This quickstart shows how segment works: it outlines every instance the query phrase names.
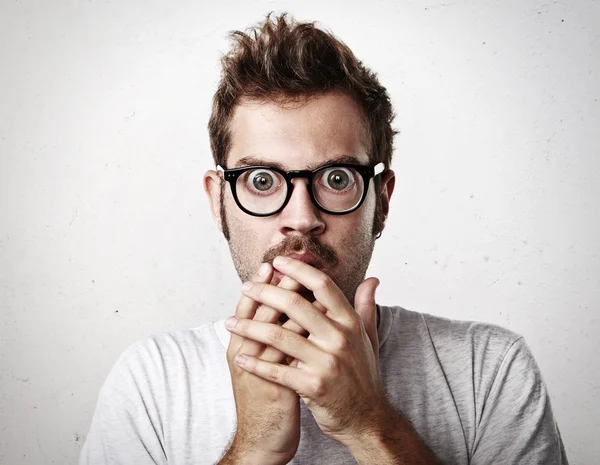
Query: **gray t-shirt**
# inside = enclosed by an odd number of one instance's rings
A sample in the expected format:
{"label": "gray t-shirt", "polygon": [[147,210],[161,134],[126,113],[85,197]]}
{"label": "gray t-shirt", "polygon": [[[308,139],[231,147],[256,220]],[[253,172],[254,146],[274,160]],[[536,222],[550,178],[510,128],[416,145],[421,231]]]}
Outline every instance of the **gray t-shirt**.
{"label": "gray t-shirt", "polygon": [[[568,464],[561,438],[552,412],[549,396],[537,365],[523,338],[508,330],[489,324],[456,321],[410,311],[397,307],[380,307],[379,335],[381,373],[389,399],[399,413],[408,418],[422,439],[443,463],[483,465],[494,464]],[[97,407],[80,459],[80,465],[122,464],[126,465],[167,464],[188,465],[215,464],[223,454],[235,430],[235,408],[226,356],[229,335],[222,320],[197,328],[152,336],[129,347],[117,361],[100,392]],[[356,463],[346,449],[320,431],[308,409],[301,403],[301,438],[298,451],[291,464],[320,464],[334,465]]]}

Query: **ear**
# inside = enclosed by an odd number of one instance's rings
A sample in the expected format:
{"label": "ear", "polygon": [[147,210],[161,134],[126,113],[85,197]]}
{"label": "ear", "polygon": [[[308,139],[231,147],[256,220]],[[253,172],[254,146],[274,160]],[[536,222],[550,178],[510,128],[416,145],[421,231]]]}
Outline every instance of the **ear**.
{"label": "ear", "polygon": [[220,196],[221,188],[221,183],[224,182],[222,177],[218,171],[210,170],[204,174],[203,181],[204,187],[210,206],[213,218],[220,231],[223,232],[222,228],[221,213],[221,200]]}
{"label": "ear", "polygon": [[381,174],[382,178],[380,188],[380,192],[377,194],[380,195],[382,206],[382,211],[384,218],[384,226],[387,219],[389,211],[390,202],[392,195],[394,191],[395,183],[395,175],[394,171],[390,169]]}

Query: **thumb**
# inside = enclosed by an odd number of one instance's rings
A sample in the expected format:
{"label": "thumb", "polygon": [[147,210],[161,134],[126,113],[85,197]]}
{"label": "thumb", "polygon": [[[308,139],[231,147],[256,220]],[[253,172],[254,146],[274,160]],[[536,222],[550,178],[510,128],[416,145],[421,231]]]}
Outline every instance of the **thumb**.
{"label": "thumb", "polygon": [[377,309],[375,299],[375,292],[380,283],[377,278],[368,278],[359,285],[355,295],[354,304],[355,310],[363,322],[367,334],[370,340],[376,360],[379,361],[379,346],[377,328]]}

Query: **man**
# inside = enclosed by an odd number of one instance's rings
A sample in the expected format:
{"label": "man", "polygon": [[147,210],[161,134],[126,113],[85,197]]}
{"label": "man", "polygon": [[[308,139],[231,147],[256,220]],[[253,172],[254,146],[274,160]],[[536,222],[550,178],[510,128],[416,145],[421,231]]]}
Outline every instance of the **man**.
{"label": "man", "polygon": [[435,464],[562,464],[567,462],[546,389],[536,364],[522,337],[496,326],[449,320],[374,303],[378,278],[364,279],[376,239],[384,228],[395,179],[391,168],[393,111],[386,91],[344,44],[312,24],[296,23],[285,16],[270,18],[249,34],[233,33],[234,47],[223,59],[223,77],[215,96],[209,129],[216,170],[207,172],[203,180],[215,221],[227,239],[242,286],[242,296],[231,318],[190,330],[155,336],[131,346],[116,364],[101,391],[98,406],[81,457],[81,464],[346,464]]}

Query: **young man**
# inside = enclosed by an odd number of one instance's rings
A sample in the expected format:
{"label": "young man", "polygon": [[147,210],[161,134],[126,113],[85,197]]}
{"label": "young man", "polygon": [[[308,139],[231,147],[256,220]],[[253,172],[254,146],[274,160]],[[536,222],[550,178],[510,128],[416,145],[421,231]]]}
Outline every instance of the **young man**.
{"label": "young man", "polygon": [[130,347],[116,364],[101,391],[95,416],[81,456],[81,464],[347,464],[449,463],[454,464],[563,464],[567,462],[546,389],[535,362],[522,337],[493,325],[453,321],[374,303],[378,278],[364,279],[376,239],[384,227],[394,186],[394,173],[390,169],[394,131],[391,127],[393,112],[387,92],[345,45],[312,24],[300,24],[284,17],[269,18],[250,34],[234,33],[234,47],[223,60],[223,76],[214,99],[209,129],[216,170],[205,173],[204,182],[216,223],[228,241],[234,264],[243,283],[242,296],[231,318],[195,329],[151,337]]}

